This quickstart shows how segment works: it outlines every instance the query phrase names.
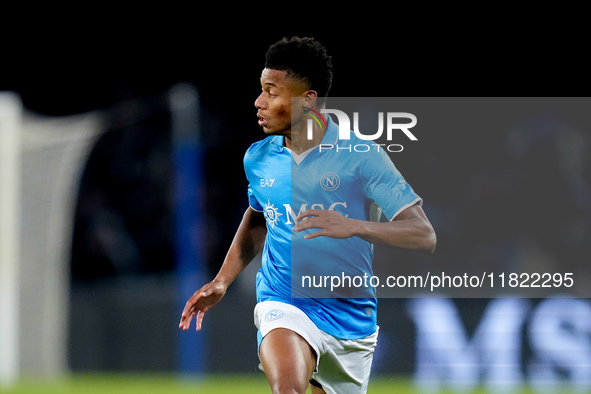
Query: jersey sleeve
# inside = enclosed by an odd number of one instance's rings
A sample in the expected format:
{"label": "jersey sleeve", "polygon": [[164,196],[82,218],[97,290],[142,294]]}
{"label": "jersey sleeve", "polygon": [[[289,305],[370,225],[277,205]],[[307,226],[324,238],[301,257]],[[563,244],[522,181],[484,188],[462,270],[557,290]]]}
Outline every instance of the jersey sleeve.
{"label": "jersey sleeve", "polygon": [[248,199],[250,207],[256,211],[261,212],[263,211],[263,208],[258,201],[255,196],[252,189],[250,183],[248,186]]}
{"label": "jersey sleeve", "polygon": [[382,150],[371,155],[361,166],[361,180],[367,197],[380,207],[387,219],[391,221],[401,212],[405,209],[418,203],[422,205],[422,200],[405,180],[386,153]]}
{"label": "jersey sleeve", "polygon": [[253,189],[252,184],[254,178],[252,166],[255,162],[252,156],[253,147],[257,147],[254,143],[246,152],[243,158],[243,163],[245,175],[249,184],[248,183],[247,194],[248,200],[250,207],[256,211],[261,212],[263,211],[263,208],[257,199]]}

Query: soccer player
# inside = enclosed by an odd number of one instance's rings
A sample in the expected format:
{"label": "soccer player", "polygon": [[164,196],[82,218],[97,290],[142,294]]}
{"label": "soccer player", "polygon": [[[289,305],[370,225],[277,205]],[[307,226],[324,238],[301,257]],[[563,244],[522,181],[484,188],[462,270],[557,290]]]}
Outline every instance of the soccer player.
{"label": "soccer player", "polygon": [[[378,330],[376,317],[377,301],[372,288],[362,297],[314,297],[292,276],[313,272],[372,275],[373,243],[411,250],[434,252],[436,241],[435,233],[422,208],[422,200],[405,181],[383,150],[358,153],[354,160],[347,150],[354,143],[363,142],[353,135],[351,140],[338,141],[338,127],[329,117],[320,113],[332,82],[332,61],[321,44],[313,39],[293,37],[279,41],[269,48],[260,80],[263,91],[255,101],[259,123],[267,137],[251,146],[245,154],[244,165],[249,184],[248,193],[249,204],[218,274],[188,300],[182,313],[180,327],[186,331],[195,316],[197,330],[201,330],[204,314],[221,300],[229,286],[257,254],[262,252],[262,267],[257,274],[257,302],[253,316],[258,330],[258,356],[273,393],[304,393],[309,385],[313,393],[364,393],[367,389]],[[390,221],[370,221],[369,207],[376,203]],[[314,119],[312,138],[308,137],[308,119]],[[317,149],[322,145],[338,146],[342,149]]]}

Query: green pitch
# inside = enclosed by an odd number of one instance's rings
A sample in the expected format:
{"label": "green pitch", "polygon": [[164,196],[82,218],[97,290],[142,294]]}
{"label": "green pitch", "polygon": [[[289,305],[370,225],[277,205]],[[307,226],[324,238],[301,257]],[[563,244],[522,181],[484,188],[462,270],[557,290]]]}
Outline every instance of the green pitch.
{"label": "green pitch", "polygon": [[[263,374],[258,375],[236,376],[209,376],[202,379],[182,379],[177,376],[165,375],[138,374],[134,375],[116,374],[78,375],[59,381],[48,382],[44,381],[26,380],[9,389],[0,387],[0,393],[17,394],[111,394],[191,394],[199,393],[246,394],[271,393],[268,384]],[[368,394],[418,394],[421,392],[407,379],[403,379],[376,377],[371,380]],[[533,391],[526,390],[518,393],[511,394],[533,394]],[[485,390],[478,390],[470,393],[479,394],[485,394]],[[438,393],[441,394],[450,394],[451,391]]]}

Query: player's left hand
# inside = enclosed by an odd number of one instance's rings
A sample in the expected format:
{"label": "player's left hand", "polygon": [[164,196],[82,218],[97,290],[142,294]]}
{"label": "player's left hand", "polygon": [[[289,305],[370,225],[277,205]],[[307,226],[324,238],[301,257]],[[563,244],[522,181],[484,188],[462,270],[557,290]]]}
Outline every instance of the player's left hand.
{"label": "player's left hand", "polygon": [[293,231],[298,232],[310,229],[320,229],[306,235],[304,239],[310,239],[322,236],[329,236],[327,237],[342,239],[351,237],[355,235],[354,226],[355,221],[344,216],[340,213],[336,211],[311,209],[303,212],[296,218],[296,226],[293,227]]}

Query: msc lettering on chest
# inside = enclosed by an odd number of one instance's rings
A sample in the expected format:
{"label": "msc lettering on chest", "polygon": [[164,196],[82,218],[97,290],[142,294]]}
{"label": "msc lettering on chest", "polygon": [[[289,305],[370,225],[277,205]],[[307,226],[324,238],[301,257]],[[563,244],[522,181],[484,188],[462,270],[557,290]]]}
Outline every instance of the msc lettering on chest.
{"label": "msc lettering on chest", "polygon": [[[298,212],[294,212],[291,205],[287,203],[283,204],[283,213],[281,213],[279,207],[275,207],[275,205],[269,201],[263,206],[263,211],[265,218],[271,227],[277,225],[280,220],[280,217],[284,216],[286,225],[291,225],[296,221],[296,217],[308,209],[328,210],[332,211],[339,207],[342,209],[347,209],[347,202],[340,202],[340,201],[328,204],[320,203],[302,203]],[[346,218],[348,213],[343,213]]]}
{"label": "msc lettering on chest", "polygon": [[[286,214],[286,220],[285,224],[293,224],[291,220],[295,221],[296,217],[303,212],[307,210],[309,205],[308,203],[303,203],[300,207],[298,214],[296,215],[292,208],[290,204],[283,204]],[[310,205],[309,209],[327,210],[331,211],[335,210],[336,207],[347,208],[347,202],[335,202],[330,204],[325,209],[325,204],[319,203],[315,203]],[[348,213],[343,216],[348,217]]]}

